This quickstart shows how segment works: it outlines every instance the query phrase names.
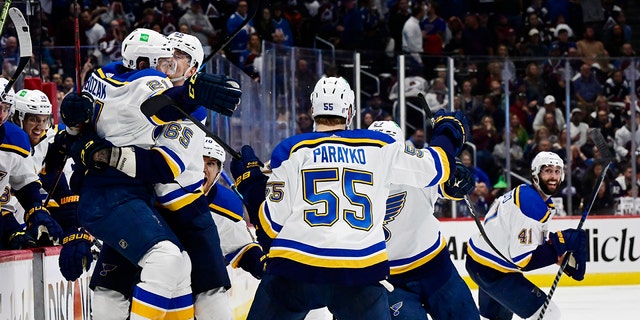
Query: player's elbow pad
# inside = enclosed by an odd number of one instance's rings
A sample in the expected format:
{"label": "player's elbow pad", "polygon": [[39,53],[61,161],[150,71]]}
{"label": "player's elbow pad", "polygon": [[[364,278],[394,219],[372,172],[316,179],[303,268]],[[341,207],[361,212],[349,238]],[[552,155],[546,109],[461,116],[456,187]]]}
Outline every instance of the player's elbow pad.
{"label": "player's elbow pad", "polygon": [[544,244],[540,245],[533,251],[532,256],[529,262],[522,270],[527,271],[533,270],[541,268],[557,263],[558,259],[555,251],[553,247],[550,243],[546,242]]}

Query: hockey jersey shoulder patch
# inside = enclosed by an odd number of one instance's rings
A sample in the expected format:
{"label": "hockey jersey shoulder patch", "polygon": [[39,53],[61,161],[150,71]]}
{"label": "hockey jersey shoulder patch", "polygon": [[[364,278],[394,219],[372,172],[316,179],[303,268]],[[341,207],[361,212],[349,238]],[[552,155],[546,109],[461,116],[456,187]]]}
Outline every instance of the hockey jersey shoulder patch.
{"label": "hockey jersey shoulder patch", "polygon": [[516,204],[520,209],[524,215],[542,223],[546,222],[551,216],[551,211],[547,204],[544,202],[535,188],[529,185],[519,185],[514,191],[514,200]]}
{"label": "hockey jersey shoulder patch", "polygon": [[0,150],[11,152],[19,155],[24,158],[29,157],[31,148],[29,139],[26,133],[20,128],[16,125],[7,121],[3,126],[5,131],[5,133],[1,143],[0,144]]}
{"label": "hockey jersey shoulder patch", "polygon": [[217,192],[213,200],[209,205],[210,210],[215,213],[227,218],[235,222],[243,220],[243,206],[242,202],[234,192],[218,183],[217,184]]}

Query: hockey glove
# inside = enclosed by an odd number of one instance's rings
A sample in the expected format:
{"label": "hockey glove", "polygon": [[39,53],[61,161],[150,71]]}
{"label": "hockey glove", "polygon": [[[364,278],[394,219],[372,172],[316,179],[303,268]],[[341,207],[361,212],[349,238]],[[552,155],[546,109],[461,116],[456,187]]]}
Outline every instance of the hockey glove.
{"label": "hockey glove", "polygon": [[59,258],[59,265],[62,275],[69,281],[73,281],[80,277],[84,271],[88,271],[93,260],[93,255],[91,251],[92,243],[91,237],[87,232],[82,229],[78,230],[74,230],[64,235],[62,242],[63,247],[62,247]]}
{"label": "hockey glove", "polygon": [[223,75],[216,75],[204,73],[197,73],[189,78],[187,91],[187,103],[204,106],[206,108],[214,111],[226,116],[231,116],[240,103],[242,92],[240,89],[240,85],[236,80],[228,78]]}
{"label": "hockey glove", "polygon": [[39,243],[47,243],[45,244],[55,243],[62,236],[63,232],[59,225],[52,217],[46,208],[39,206],[35,206],[26,213],[24,219],[26,223],[28,233]]}
{"label": "hockey glove", "polygon": [[251,146],[246,145],[241,148],[241,159],[232,159],[230,167],[231,172],[235,180],[235,183],[238,189],[241,192],[249,185],[251,180],[260,179],[264,179],[264,175],[261,170],[264,165],[255,154],[255,152]]}
{"label": "hockey glove", "polygon": [[[94,169],[100,171],[106,169],[109,165],[111,147],[114,147],[111,143],[104,139],[98,138],[96,136],[83,139],[81,139],[72,145],[71,150],[74,161],[82,164],[88,169]],[[104,149],[109,149],[99,154],[98,152]]]}
{"label": "hockey glove", "polygon": [[456,159],[456,168],[454,173],[450,176],[449,180],[444,183],[443,188],[444,196],[447,198],[458,201],[463,199],[465,195],[472,193],[475,188],[475,179],[473,173],[465,166],[462,163],[459,159]]}
{"label": "hockey glove", "polygon": [[466,118],[463,113],[459,111],[453,112],[445,112],[442,108],[434,114],[434,121],[433,134],[430,140],[432,140],[436,137],[444,135],[450,139],[454,146],[454,157],[459,155],[466,140],[466,135],[468,131],[468,123]]}
{"label": "hockey glove", "polygon": [[[93,114],[93,100],[88,94],[79,94],[72,92],[65,96],[61,103],[60,110],[62,122],[69,128],[79,128],[83,123],[87,123],[90,121]],[[78,134],[74,129],[69,131],[73,135]]]}
{"label": "hockey glove", "polygon": [[68,133],[67,130],[59,130],[56,135],[53,142],[50,144],[45,157],[45,165],[48,172],[54,172],[59,170],[64,167],[65,162],[67,158],[66,156],[69,155],[71,145],[77,140],[78,136],[75,136]]}
{"label": "hockey glove", "polygon": [[18,250],[38,247],[36,242],[25,230],[21,230],[13,233],[9,236],[8,241],[8,249],[13,250]]}
{"label": "hockey glove", "polygon": [[568,252],[572,253],[565,258],[569,259],[568,263],[564,270],[568,275],[578,281],[583,280],[586,269],[586,262],[587,254],[586,250],[587,240],[587,235],[585,231],[581,229],[567,229],[549,234],[549,238],[558,257]]}

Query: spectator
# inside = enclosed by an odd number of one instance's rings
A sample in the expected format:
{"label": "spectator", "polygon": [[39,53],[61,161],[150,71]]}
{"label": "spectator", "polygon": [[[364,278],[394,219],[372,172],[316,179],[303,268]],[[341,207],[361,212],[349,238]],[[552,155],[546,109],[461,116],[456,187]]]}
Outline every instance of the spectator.
{"label": "spectator", "polygon": [[575,108],[571,110],[570,128],[571,134],[571,141],[573,145],[579,148],[585,144],[587,140],[587,132],[589,128],[588,124],[582,121],[584,116],[584,112],[579,108]]}
{"label": "spectator", "polygon": [[115,20],[124,25],[128,30],[131,25],[131,21],[128,15],[124,12],[122,1],[118,0],[115,0],[110,3],[109,7],[100,7],[93,13],[96,14],[102,13],[100,15],[101,25],[108,25],[110,22]]}
{"label": "spectator", "polygon": [[430,55],[441,55],[446,40],[447,24],[438,14],[438,5],[435,1],[428,4],[425,18],[420,24],[425,36],[423,42],[423,52]]}
{"label": "spectator", "polygon": [[462,89],[460,94],[458,94],[461,103],[461,107],[462,111],[466,113],[480,106],[483,101],[477,96],[472,94],[472,85],[469,80],[465,80],[462,84]]}
{"label": "spectator", "polygon": [[533,138],[527,145],[524,150],[524,154],[525,158],[529,161],[533,159],[539,150],[540,148],[539,146],[543,140],[547,140],[547,143],[550,135],[549,131],[546,127],[542,127],[535,131]]}
{"label": "spectator", "polygon": [[[614,198],[627,197],[632,196],[633,178],[632,166],[627,162],[625,162],[622,167],[621,174],[612,181],[611,188],[611,193]],[[638,169],[635,183],[640,183],[640,171]]]}
{"label": "spectator", "polygon": [[390,8],[388,22],[388,26],[391,36],[394,41],[394,52],[401,52],[403,49],[403,38],[402,33],[404,26],[406,22],[411,16],[411,12],[409,8],[408,0],[399,0]]}
{"label": "spectator", "polygon": [[602,87],[595,77],[594,77],[588,64],[583,64],[580,68],[580,73],[572,79],[572,90],[575,97],[578,101],[578,106],[583,110],[590,113],[594,108],[594,103],[596,98],[602,91]]}
{"label": "spectator", "polygon": [[629,85],[623,74],[621,70],[615,70],[609,79],[607,79],[604,85],[604,94],[608,101],[613,102],[622,102],[627,100],[629,96]]}
{"label": "spectator", "polygon": [[[85,29],[85,33],[87,40],[87,45],[92,46],[97,47],[99,40],[106,36],[106,30],[102,25],[98,23],[99,17],[92,17],[89,10],[83,10],[80,16],[81,23],[84,24]],[[94,51],[96,56],[101,57],[101,54],[99,50],[92,49],[87,53],[91,55]]]}
{"label": "spectator", "polygon": [[360,14],[362,15],[363,29],[363,38],[361,42],[361,48],[364,50],[381,50],[385,49],[386,41],[389,37],[384,18],[378,9],[375,0],[365,0],[360,7]]}
{"label": "spectator", "polygon": [[502,142],[495,145],[492,154],[493,158],[504,167],[506,163],[507,156],[509,156],[511,161],[512,169],[514,171],[518,171],[522,168],[524,164],[523,157],[523,148],[519,145],[518,141],[518,137],[515,131],[510,131],[511,142],[510,147],[511,148],[507,149],[506,141],[507,143],[506,130],[501,137],[503,137]]}
{"label": "spectator", "polygon": [[[233,63],[237,64],[238,60],[239,54],[246,49],[249,36],[249,34],[253,33],[253,23],[250,21],[231,41],[229,44],[227,54],[228,59]],[[226,30],[228,34],[233,33],[243,22],[247,17],[248,3],[244,0],[238,1],[236,11],[231,15],[227,21]],[[275,30],[277,33],[278,29]]]}
{"label": "spectator", "polygon": [[549,52],[548,48],[541,40],[540,32],[534,28],[528,31],[528,39],[525,43],[525,49],[522,55],[525,56],[536,57],[540,57],[540,58],[548,56]]}
{"label": "spectator", "polygon": [[595,113],[595,117],[592,117],[591,126],[593,128],[599,129],[605,138],[606,139],[614,139],[614,134],[617,128],[613,126],[612,119],[614,118],[605,110],[596,110]]}
{"label": "spectator", "polygon": [[595,63],[600,63],[601,67],[603,63],[600,58],[609,56],[609,54],[601,41],[595,39],[595,32],[593,26],[586,26],[584,30],[583,39],[576,42],[577,52],[580,57],[582,57],[582,61],[587,65],[591,66]]}
{"label": "spectator", "polygon": [[[261,59],[261,41],[258,35],[254,33],[255,34],[250,35],[247,49],[240,54],[239,60],[239,64],[245,73],[247,73],[250,77],[254,79],[259,80],[260,73]],[[258,60],[258,63],[255,61]]]}
{"label": "spectator", "polygon": [[347,0],[342,2],[344,10],[345,10],[344,15],[336,27],[340,37],[339,47],[345,50],[356,50],[361,48],[361,41],[363,37],[363,23],[361,14],[356,5],[355,0]]}
{"label": "spectator", "polygon": [[424,65],[420,54],[423,52],[423,41],[422,32],[420,28],[420,22],[423,18],[425,13],[423,4],[419,3],[412,8],[411,16],[405,23],[402,29],[402,48],[403,52],[410,54],[411,58],[409,64],[412,69],[419,70],[421,74]]}
{"label": "spectator", "polygon": [[49,82],[51,81],[50,68],[49,64],[45,62],[41,62],[40,65],[40,78],[41,78],[43,82]]}
{"label": "spectator", "polygon": [[178,16],[177,14],[178,10],[174,10],[174,3],[171,1],[162,1],[162,8],[160,16],[158,20],[161,28],[161,34],[168,35],[178,30]]}
{"label": "spectator", "polygon": [[153,29],[155,25],[159,23],[156,20],[156,12],[154,8],[147,8],[143,10],[143,11],[141,19],[136,22],[133,26],[133,29],[144,28],[149,29]]}
{"label": "spectator", "polygon": [[68,95],[67,94],[74,91],[75,84],[74,82],[74,78],[73,76],[65,75],[62,84],[62,91],[64,95]]}
{"label": "spectator", "polygon": [[412,135],[405,142],[406,145],[412,146],[416,148],[417,149],[422,149],[427,147],[428,146],[425,140],[425,132],[421,129],[416,129]]}
{"label": "spectator", "polygon": [[271,23],[273,25],[274,31],[279,30],[283,32],[284,38],[284,42],[281,44],[290,47],[294,45],[294,36],[289,21],[283,16],[282,5],[276,2],[272,7],[273,9],[273,17]]}
{"label": "spectator", "polygon": [[[0,61],[2,61],[3,69],[8,68],[7,66],[11,66],[11,69],[15,69],[20,59],[20,54],[18,45],[18,41],[16,36],[8,36],[6,40],[2,49],[2,54],[0,57]],[[10,74],[9,77],[5,77],[10,79]]]}
{"label": "spectator", "polygon": [[609,53],[610,56],[614,57],[618,57],[622,55],[622,45],[626,42],[624,34],[624,31],[620,25],[616,24],[606,31],[604,43],[605,50]]}
{"label": "spectator", "polygon": [[631,144],[632,139],[636,141],[636,147],[640,146],[640,110],[636,109],[635,118],[635,126],[636,130],[635,133],[632,133],[631,128],[631,111],[629,110],[625,115],[625,123],[623,127],[615,131],[614,148],[616,155],[618,161],[626,161],[630,160],[631,155],[635,154],[636,150],[631,150],[632,142]]}
{"label": "spectator", "polygon": [[527,144],[529,135],[527,131],[521,123],[520,118],[518,115],[512,113],[510,116],[510,131],[515,135],[515,139],[514,143],[521,147],[523,151]]}
{"label": "spectator", "polygon": [[[254,19],[254,23],[255,31],[262,40],[268,41],[272,41],[272,35],[275,31],[275,29],[272,17],[271,10],[268,6],[262,9],[262,14]],[[274,5],[272,3],[272,8]]]}
{"label": "spectator", "polygon": [[448,108],[448,95],[447,88],[444,81],[440,78],[435,78],[433,84],[430,89],[428,93],[426,94],[425,99],[432,113],[434,113],[439,110]]}
{"label": "spectator", "polygon": [[[482,183],[487,188],[486,193],[490,194],[490,190],[489,189],[492,184],[491,183],[487,174],[481,169],[476,165],[472,164],[472,157],[470,151],[464,150],[460,153],[459,157],[464,166],[468,168],[473,172],[476,183],[476,188],[478,185],[478,183]],[[482,189],[477,195],[487,198],[485,192]]]}
{"label": "spectator", "polygon": [[307,112],[311,106],[310,102],[308,98],[312,92],[315,85],[318,79],[318,77],[313,68],[309,67],[309,62],[305,59],[299,59],[297,62],[297,67],[295,71],[295,86],[297,102],[296,110],[299,112]]}
{"label": "spectator", "polygon": [[[216,32],[208,18],[203,12],[201,5],[201,1],[197,0],[193,0],[188,10],[179,18],[178,23],[179,25],[186,24],[189,28],[188,32],[183,32],[189,34],[190,34],[198,38],[204,48],[208,45],[212,45],[216,36]],[[247,35],[245,35],[243,44],[239,51],[245,50],[247,43]],[[237,64],[237,59],[233,60],[233,62]],[[233,15],[228,21],[232,21]],[[243,36],[239,35],[237,36],[241,37]]]}
{"label": "spectator", "polygon": [[550,52],[553,47],[558,51],[561,56],[567,54],[570,48],[578,49],[576,43],[569,39],[569,30],[565,28],[560,29],[556,29],[556,40],[551,43]]}
{"label": "spectator", "polygon": [[304,133],[313,132],[313,122],[310,115],[307,113],[302,113],[297,116],[296,121],[296,134]]}
{"label": "spectator", "polygon": [[526,97],[528,101],[542,101],[544,96],[546,95],[546,85],[540,73],[540,69],[536,63],[532,62],[527,65],[525,72],[525,76],[522,83],[525,89]]}
{"label": "spectator", "polygon": [[465,26],[462,32],[462,36],[461,40],[462,48],[460,54],[468,55],[487,56],[493,55],[493,43],[492,36],[486,28],[481,26],[478,22],[478,17],[474,14],[467,14],[465,17]]}
{"label": "spectator", "polygon": [[516,68],[514,63],[509,57],[509,53],[506,45],[500,43],[497,48],[497,56],[500,60],[503,65],[502,72],[502,76],[509,80],[511,82],[515,82],[516,78]]}
{"label": "spectator", "polygon": [[109,32],[106,36],[99,40],[97,45],[102,57],[101,65],[105,65],[111,62],[119,61],[122,59],[121,52],[121,45],[124,38],[124,32],[120,24],[117,20],[112,20],[109,25]]}
{"label": "spectator", "polygon": [[[383,107],[383,102],[379,94],[373,94],[367,101],[367,107],[361,112],[371,114],[373,121],[383,121],[388,114]],[[369,128],[364,126],[361,128]]]}

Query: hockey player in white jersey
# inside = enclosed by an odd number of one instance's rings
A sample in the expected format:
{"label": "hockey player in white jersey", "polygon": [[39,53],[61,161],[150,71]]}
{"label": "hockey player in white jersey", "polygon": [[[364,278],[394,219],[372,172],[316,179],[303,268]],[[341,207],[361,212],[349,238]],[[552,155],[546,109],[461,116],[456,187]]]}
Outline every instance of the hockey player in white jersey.
{"label": "hockey player in white jersey", "polygon": [[226,153],[222,147],[208,136],[205,140],[203,156],[205,179],[203,188],[209,203],[209,208],[215,221],[221,239],[220,243],[227,262],[234,268],[239,267],[253,275],[257,279],[261,278],[264,271],[266,257],[260,246],[253,238],[243,217],[244,213],[244,207],[242,202],[234,192],[218,183],[220,177],[223,170],[226,157]]}
{"label": "hockey player in white jersey", "polygon": [[[31,246],[34,239],[44,242],[55,242],[59,240],[63,232],[60,226],[52,217],[47,209],[43,207],[40,195],[41,184],[37,175],[33,168],[31,156],[31,146],[28,135],[16,125],[7,121],[13,113],[15,108],[15,92],[10,88],[5,98],[0,104],[0,173],[0,204],[4,208],[11,197],[11,189],[15,190],[14,195],[25,210],[24,220],[29,234],[33,239],[29,239],[23,231],[20,225],[16,220],[11,211],[2,210],[2,219],[0,219],[0,227],[5,247],[26,247]],[[4,90],[8,82],[6,79],[0,79],[0,90]]]}
{"label": "hockey player in white jersey", "polygon": [[[389,306],[392,319],[427,319],[427,312],[433,319],[446,320],[479,319],[479,314],[469,288],[455,269],[447,249],[445,236],[441,232],[439,222],[433,214],[436,201],[442,197],[452,200],[459,200],[474,189],[475,181],[473,174],[462,163],[457,163],[455,172],[446,182],[430,188],[415,188],[391,183],[386,209],[384,228],[390,267],[390,282],[395,288],[389,295]],[[393,137],[397,143],[404,144],[404,135],[400,127],[393,121],[376,121],[369,126],[369,130],[385,133]]]}
{"label": "hockey player in white jersey", "polygon": [[[584,230],[568,229],[555,232],[548,232],[549,224],[556,212],[551,198],[564,179],[564,162],[557,154],[550,152],[541,152],[532,160],[531,167],[533,185],[522,184],[495,200],[486,215],[483,224],[486,237],[479,233],[469,239],[467,250],[466,268],[470,276],[479,286],[479,308],[481,316],[490,319],[511,319],[514,313],[522,318],[537,319],[546,297],[545,293],[524,277],[523,272],[536,269],[561,262],[567,252],[572,252],[575,259],[571,259],[564,271],[571,277],[579,281],[583,279],[585,273],[587,236]],[[560,319],[560,310],[551,300],[543,319]]]}
{"label": "hockey player in white jersey", "polygon": [[[216,227],[207,207],[207,200],[202,190],[203,178],[203,164],[201,156],[205,134],[189,120],[181,120],[164,124],[158,131],[154,146],[149,150],[137,146],[104,148],[95,152],[95,159],[106,159],[100,166],[113,166],[124,174],[154,185],[159,212],[189,254],[192,262],[191,280],[194,299],[195,316],[199,319],[232,319],[232,312],[226,291],[230,286]],[[100,318],[125,319],[127,309],[132,277],[137,269],[124,259],[108,245],[100,254],[98,265],[119,265],[119,271],[104,273],[96,267],[91,284],[99,303],[94,303],[93,314]],[[194,74],[203,61],[203,51],[200,44],[195,37],[179,33],[169,36],[171,48],[175,50],[173,56],[177,61],[176,70],[167,75],[175,85],[182,85],[185,79]],[[206,116],[206,109],[200,108],[191,114],[202,122]],[[119,313],[114,312],[113,305],[118,306]],[[151,165],[157,170],[150,171],[147,167]],[[116,165],[118,162],[128,164],[123,166]]]}
{"label": "hockey player in white jersey", "polygon": [[[133,290],[133,300],[130,313],[130,319],[146,319],[172,317],[179,319],[193,319],[193,312],[190,282],[191,264],[187,253],[183,251],[177,238],[160,216],[154,206],[155,196],[146,181],[134,178],[138,175],[173,179],[183,170],[165,150],[157,150],[162,160],[138,166],[133,146],[148,149],[155,143],[154,137],[161,132],[140,110],[140,105],[149,97],[173,87],[166,74],[175,72],[176,62],[168,39],[155,31],[144,29],[136,29],[123,41],[122,50],[123,62],[109,64],[93,72],[83,87],[83,94],[89,96],[91,101],[88,108],[84,96],[69,94],[63,101],[61,108],[63,121],[70,127],[83,126],[83,137],[71,147],[74,160],[81,168],[75,171],[74,176],[80,197],[78,217],[80,224],[109,247],[116,250],[132,263],[141,267],[140,280]],[[115,146],[109,158],[103,159],[95,158],[97,151]],[[67,123],[66,119],[75,118],[78,114],[88,116],[75,123]],[[98,295],[93,298],[96,306],[105,306]],[[186,132],[179,131],[174,138],[183,139]],[[162,170],[168,166],[171,170]],[[114,312],[113,317],[120,316]]]}
{"label": "hockey player in white jersey", "polygon": [[259,285],[247,319],[303,319],[309,310],[327,306],[330,312],[339,319],[390,319],[386,289],[379,282],[388,278],[389,270],[384,234],[382,226],[389,187],[391,183],[420,187],[436,186],[446,181],[455,166],[454,158],[459,152],[464,142],[466,118],[460,113],[442,113],[436,119],[430,148],[419,150],[396,143],[387,135],[369,130],[346,130],[352,120],[354,95],[347,82],[343,78],[327,77],[318,81],[311,96],[312,110],[317,132],[297,135],[284,140],[273,151],[270,162],[272,173],[266,184],[266,200],[261,205],[259,199],[265,197],[265,184],[259,161],[249,146],[242,147],[242,159],[232,161],[232,171],[237,184],[247,203],[252,222],[256,225],[258,240],[268,254],[267,268]]}

